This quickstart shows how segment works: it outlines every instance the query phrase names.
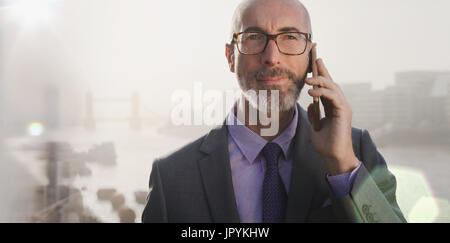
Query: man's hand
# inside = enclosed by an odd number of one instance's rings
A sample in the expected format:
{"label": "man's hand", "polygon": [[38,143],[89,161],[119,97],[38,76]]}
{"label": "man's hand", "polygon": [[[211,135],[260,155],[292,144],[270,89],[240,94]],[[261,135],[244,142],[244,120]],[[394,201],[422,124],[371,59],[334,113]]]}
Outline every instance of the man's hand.
{"label": "man's hand", "polygon": [[[316,61],[319,76],[314,78],[308,78],[304,81],[309,85],[313,86],[316,85],[321,88],[311,89],[307,92],[313,97],[320,97],[322,101],[325,111],[325,118],[321,119],[321,131],[315,131],[311,125],[311,139],[314,147],[322,156],[328,171],[332,176],[349,172],[358,167],[359,161],[355,155],[353,150],[351,132],[352,110],[341,89],[332,79],[321,58]],[[308,111],[309,120],[313,122],[313,104],[309,104]]]}

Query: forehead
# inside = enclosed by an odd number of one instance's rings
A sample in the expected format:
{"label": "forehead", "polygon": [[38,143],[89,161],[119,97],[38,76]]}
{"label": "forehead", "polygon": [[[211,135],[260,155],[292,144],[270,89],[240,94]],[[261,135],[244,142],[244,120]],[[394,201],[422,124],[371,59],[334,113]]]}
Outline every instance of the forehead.
{"label": "forehead", "polygon": [[250,27],[257,27],[268,33],[278,33],[282,28],[293,27],[302,32],[308,32],[307,23],[305,23],[305,16],[303,11],[299,7],[284,1],[271,1],[269,2],[260,2],[247,7],[242,13],[240,27],[240,31],[244,31]]}

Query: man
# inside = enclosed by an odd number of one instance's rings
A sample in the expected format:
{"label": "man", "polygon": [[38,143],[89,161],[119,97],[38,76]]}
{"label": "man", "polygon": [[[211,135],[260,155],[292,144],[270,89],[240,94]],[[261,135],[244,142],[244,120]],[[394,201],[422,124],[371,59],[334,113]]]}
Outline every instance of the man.
{"label": "man", "polygon": [[[394,176],[389,172],[383,158],[378,152],[367,131],[351,128],[352,111],[340,88],[333,80],[321,58],[316,61],[319,77],[306,78],[311,65],[310,52],[316,44],[311,42],[311,26],[309,14],[303,5],[296,0],[245,0],[237,9],[233,19],[233,39],[226,47],[226,55],[231,73],[235,73],[244,96],[229,115],[225,124],[167,157],[154,162],[150,180],[151,191],[142,218],[142,222],[178,222],[182,223],[211,222],[251,222],[256,223],[301,222],[405,222],[395,198],[396,182]],[[296,103],[304,83],[319,87],[308,91],[311,97],[321,97],[325,110],[325,116],[321,121],[321,130],[315,131],[310,124],[312,117],[312,105],[307,112]],[[278,130],[274,135],[261,135],[267,124],[249,122],[252,110],[265,111],[277,104]],[[258,102],[263,97],[247,95],[251,91],[265,90],[279,95],[279,104],[267,96],[267,107]],[[245,116],[238,116],[240,110]]]}

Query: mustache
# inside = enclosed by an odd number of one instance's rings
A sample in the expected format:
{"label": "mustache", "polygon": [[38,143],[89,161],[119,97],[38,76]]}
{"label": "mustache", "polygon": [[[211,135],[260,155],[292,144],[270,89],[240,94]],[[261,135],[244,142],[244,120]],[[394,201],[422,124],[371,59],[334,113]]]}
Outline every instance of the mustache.
{"label": "mustache", "polygon": [[288,77],[291,80],[295,82],[298,78],[296,74],[287,69],[279,68],[274,68],[272,69],[261,69],[254,72],[253,76],[257,79],[270,78],[274,78],[284,76]]}

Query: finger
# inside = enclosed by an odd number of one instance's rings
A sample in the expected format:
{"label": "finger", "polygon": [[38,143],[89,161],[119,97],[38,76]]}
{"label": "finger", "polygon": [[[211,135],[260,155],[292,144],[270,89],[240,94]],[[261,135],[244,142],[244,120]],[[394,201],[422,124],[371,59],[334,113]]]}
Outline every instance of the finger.
{"label": "finger", "polygon": [[319,58],[316,62],[318,70],[318,74],[321,76],[323,76],[332,81],[333,80],[330,74],[329,73],[329,72],[324,63],[323,59]]}
{"label": "finger", "polygon": [[334,90],[336,87],[336,86],[333,82],[322,76],[317,76],[319,77],[307,78],[305,79],[305,83],[312,86],[318,86]]}
{"label": "finger", "polygon": [[341,96],[336,92],[332,90],[324,88],[316,88],[314,89],[310,89],[308,92],[309,95],[315,98],[318,97],[325,98],[329,100],[336,108],[341,108],[342,106]]}

